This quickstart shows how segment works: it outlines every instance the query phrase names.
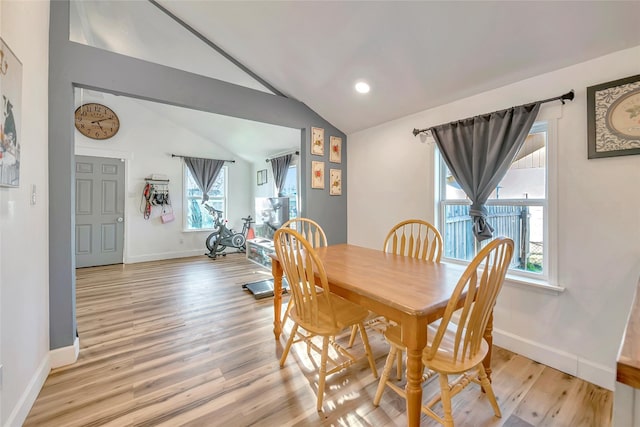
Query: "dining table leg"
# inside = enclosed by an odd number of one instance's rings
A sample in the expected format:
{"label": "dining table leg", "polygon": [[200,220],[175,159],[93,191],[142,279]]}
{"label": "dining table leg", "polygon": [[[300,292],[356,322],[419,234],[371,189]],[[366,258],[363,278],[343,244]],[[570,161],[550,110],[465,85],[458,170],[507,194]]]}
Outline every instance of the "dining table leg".
{"label": "dining table leg", "polygon": [[282,296],[282,284],[283,270],[281,264],[276,260],[272,260],[271,267],[272,265],[272,273],[274,280],[274,331],[275,339],[278,340],[282,331],[281,318]]}
{"label": "dining table leg", "polygon": [[413,318],[402,322],[402,339],[407,349],[406,375],[407,381],[405,386],[408,426],[420,426],[422,399],[422,380],[423,374],[422,353],[426,344],[427,332],[427,327],[426,322],[421,322]]}

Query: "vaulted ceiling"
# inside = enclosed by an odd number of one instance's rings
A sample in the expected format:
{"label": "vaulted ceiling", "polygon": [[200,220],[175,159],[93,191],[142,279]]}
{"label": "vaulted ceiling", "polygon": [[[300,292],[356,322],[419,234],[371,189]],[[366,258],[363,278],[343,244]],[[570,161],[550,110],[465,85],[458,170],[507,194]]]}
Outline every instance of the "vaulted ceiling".
{"label": "vaulted ceiling", "polygon": [[[347,134],[462,98],[640,44],[640,1],[278,1],[232,1],[158,0],[158,4],[176,16],[280,92],[304,103]],[[116,15],[102,30],[93,28],[93,43],[114,50],[130,45],[146,31],[158,33],[156,37],[145,37],[138,55],[160,53],[150,60],[204,74],[216,69],[219,78],[265,91],[270,90],[234,66],[222,68],[219,54],[203,44],[186,41],[185,30],[168,21],[168,16],[148,2],[114,2],[110,13],[122,12],[124,3],[129,3],[129,13],[139,13],[144,16],[129,16],[130,23]],[[371,85],[371,92],[364,95],[354,92],[356,80],[365,80]],[[203,50],[218,56],[218,62],[200,62]],[[94,2],[93,15],[104,16],[109,12],[95,6],[109,2]],[[131,30],[113,31],[113,19]],[[80,9],[89,7],[92,2],[78,2]],[[541,90],[541,97],[558,95]],[[150,19],[150,8],[156,19]]]}
{"label": "vaulted ceiling", "polygon": [[[590,1],[304,1],[282,2],[277,1],[227,2],[160,0],[163,5],[243,64],[284,93],[306,104],[344,132],[349,133],[527,78],[640,44],[640,1]],[[372,88],[369,94],[361,96],[352,89],[357,79],[367,80]]]}

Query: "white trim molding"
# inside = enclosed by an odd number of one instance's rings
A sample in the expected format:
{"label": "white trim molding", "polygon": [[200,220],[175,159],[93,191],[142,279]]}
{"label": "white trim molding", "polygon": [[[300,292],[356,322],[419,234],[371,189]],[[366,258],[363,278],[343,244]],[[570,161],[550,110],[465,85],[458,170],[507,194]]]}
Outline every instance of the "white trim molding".
{"label": "white trim molding", "polygon": [[532,341],[499,329],[494,329],[493,334],[494,344],[498,346],[533,360],[584,380],[609,390],[614,390],[616,377],[614,369],[585,359],[575,354],[555,349],[544,344]]}
{"label": "white trim molding", "polygon": [[79,353],[79,339],[80,338],[76,337],[72,346],[69,346],[52,350],[50,351],[49,355],[50,365],[51,369],[53,369],[75,363],[78,357]]}
{"label": "white trim molding", "polygon": [[170,252],[154,253],[137,256],[127,256],[124,261],[125,264],[129,264],[143,262],[163,260],[169,259],[189,257],[200,256],[205,253],[206,249],[193,249],[193,250]]}
{"label": "white trim molding", "polygon": [[90,156],[96,157],[113,158],[119,158],[125,160],[131,160],[134,158],[134,154],[132,152],[109,149],[100,148],[96,147],[90,147],[75,145],[75,155]]}
{"label": "white trim molding", "polygon": [[20,426],[24,423],[44,384],[51,369],[50,362],[50,357],[44,357],[20,398],[7,419],[4,426]]}

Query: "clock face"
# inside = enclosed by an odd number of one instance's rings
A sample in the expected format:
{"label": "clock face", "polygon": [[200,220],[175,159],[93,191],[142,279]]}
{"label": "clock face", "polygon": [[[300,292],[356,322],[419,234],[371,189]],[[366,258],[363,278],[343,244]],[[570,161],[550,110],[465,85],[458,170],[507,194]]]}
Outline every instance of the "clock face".
{"label": "clock face", "polygon": [[88,103],[77,108],[75,112],[75,126],[80,133],[90,138],[101,140],[110,138],[118,132],[120,124],[117,115],[109,108],[103,105],[95,103]]}

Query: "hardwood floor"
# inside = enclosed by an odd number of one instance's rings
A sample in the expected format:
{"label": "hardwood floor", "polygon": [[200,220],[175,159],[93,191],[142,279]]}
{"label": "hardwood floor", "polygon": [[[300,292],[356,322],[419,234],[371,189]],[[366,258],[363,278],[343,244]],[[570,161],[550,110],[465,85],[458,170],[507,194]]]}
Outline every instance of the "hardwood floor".
{"label": "hardwood floor", "polygon": [[[386,389],[379,408],[374,407],[372,401],[377,385],[365,360],[327,378],[323,413],[316,412],[317,370],[303,345],[294,345],[283,369],[278,364],[287,333],[276,344],[272,331],[272,298],[257,300],[240,288],[242,283],[270,278],[269,272],[245,260],[243,254],[231,254],[213,261],[205,256],[174,260],[78,269],[77,274],[77,315],[81,349],[77,363],[51,372],[24,425],[29,426],[284,426],[406,426],[404,400]],[[494,389],[504,417],[495,419],[490,404],[474,384],[453,399],[453,413],[457,426],[582,426],[605,427],[610,425],[612,393],[503,349],[495,347],[493,362]],[[380,372],[389,348],[379,334],[370,332],[370,341]],[[425,385],[425,397],[436,391],[438,383],[433,381]],[[438,425],[423,415],[422,426]]]}

